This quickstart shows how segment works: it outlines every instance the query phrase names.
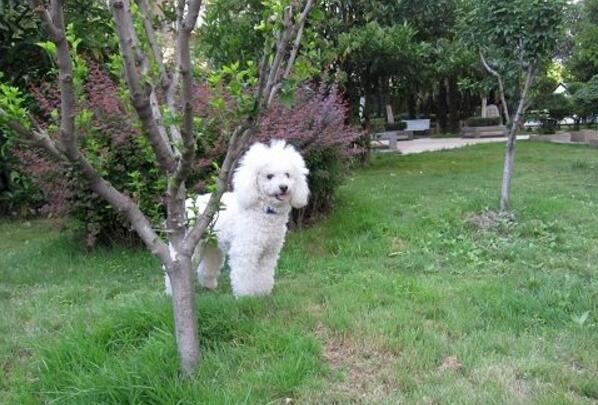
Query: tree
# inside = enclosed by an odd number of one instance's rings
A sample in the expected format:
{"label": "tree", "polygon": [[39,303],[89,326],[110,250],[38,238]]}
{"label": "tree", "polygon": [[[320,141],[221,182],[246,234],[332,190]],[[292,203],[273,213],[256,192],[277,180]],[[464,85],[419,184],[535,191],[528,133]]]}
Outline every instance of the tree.
{"label": "tree", "polygon": [[582,87],[576,91],[573,97],[574,108],[579,117],[586,119],[597,116],[598,114],[598,75],[596,75],[586,83],[582,85]]}
{"label": "tree", "polygon": [[260,23],[265,8],[260,0],[252,0],[245,2],[240,2],[236,0],[214,0],[207,4],[202,26],[198,30],[199,39],[195,50],[204,55],[216,66],[229,65],[239,61],[243,67],[246,62],[255,60],[262,50],[264,41],[263,32],[254,28]]}
{"label": "tree", "polygon": [[[536,75],[544,69],[555,53],[557,46],[563,35],[563,17],[567,4],[566,0],[511,0],[499,2],[492,0],[482,0],[469,2],[462,24],[464,36],[472,46],[478,49],[481,61],[487,71],[497,79],[504,114],[510,128],[506,147],[500,201],[500,212],[510,211],[511,186],[515,153],[516,132],[521,126],[524,113],[527,107],[529,91]],[[510,92],[517,107],[514,111],[510,110],[507,96]]]}
{"label": "tree", "polygon": [[575,81],[586,82],[598,73],[598,48],[596,45],[598,42],[598,0],[585,0],[575,7],[581,6],[580,15],[576,20],[572,22],[570,29],[573,43],[570,57],[567,61],[567,66]]}
{"label": "tree", "polygon": [[0,124],[9,130],[41,146],[55,159],[68,163],[87,181],[91,189],[127,219],[150,251],[158,257],[170,279],[173,292],[172,297],[177,347],[183,374],[190,375],[200,360],[193,280],[192,256],[199,242],[207,231],[218,208],[220,199],[227,187],[229,174],[238,155],[247,145],[259,122],[262,114],[285,82],[289,81],[300,44],[304,24],[314,0],[307,0],[302,6],[298,1],[288,6],[276,1],[269,3],[272,11],[262,26],[267,36],[261,61],[254,76],[251,71],[239,71],[238,66],[230,66],[211,78],[212,83],[222,83],[237,102],[237,113],[244,114],[247,118],[232,131],[225,158],[215,182],[214,190],[207,206],[193,224],[188,224],[185,208],[187,193],[186,183],[196,156],[193,108],[193,83],[190,44],[202,2],[198,0],[179,0],[176,5],[175,63],[166,63],[153,26],[152,8],[146,0],[109,0],[119,44],[130,101],[155,155],[157,165],[168,181],[164,199],[166,210],[163,229],[157,231],[133,199],[117,189],[95,168],[93,163],[81,150],[78,135],[78,122],[85,113],[77,108],[81,76],[84,72],[80,55],[76,54],[77,41],[66,27],[63,8],[65,0],[51,0],[48,7],[43,0],[33,0],[34,6],[50,39],[44,46],[55,58],[58,70],[61,101],[58,137],[35,122],[24,107],[22,97],[13,91],[12,97],[0,93]]}

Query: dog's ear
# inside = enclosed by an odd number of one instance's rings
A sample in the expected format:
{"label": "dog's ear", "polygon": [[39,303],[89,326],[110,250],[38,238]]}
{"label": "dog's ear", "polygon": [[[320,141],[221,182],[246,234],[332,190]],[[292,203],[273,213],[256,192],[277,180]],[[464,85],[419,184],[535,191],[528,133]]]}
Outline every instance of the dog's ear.
{"label": "dog's ear", "polygon": [[306,168],[305,171],[301,173],[293,190],[290,202],[291,206],[295,208],[301,208],[307,205],[309,196],[309,190],[308,186],[307,179],[308,170]]}
{"label": "dog's ear", "polygon": [[301,155],[292,145],[288,145],[284,148],[290,153],[289,160],[292,161],[295,167],[295,172],[296,182],[293,189],[290,202],[291,206],[295,208],[301,208],[307,205],[309,196],[309,191],[307,179],[309,172]]}
{"label": "dog's ear", "polygon": [[260,165],[264,155],[267,153],[268,147],[261,143],[254,143],[242,158],[232,180],[234,189],[234,193],[240,205],[244,208],[248,208],[255,204],[259,198],[259,194],[257,178],[259,174]]}

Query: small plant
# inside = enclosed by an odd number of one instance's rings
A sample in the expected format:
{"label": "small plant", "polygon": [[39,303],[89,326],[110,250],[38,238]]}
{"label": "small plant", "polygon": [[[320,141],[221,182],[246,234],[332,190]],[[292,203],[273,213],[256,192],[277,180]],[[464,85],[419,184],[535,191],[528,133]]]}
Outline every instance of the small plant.
{"label": "small plant", "polygon": [[554,134],[556,131],[558,127],[558,121],[553,118],[547,117],[541,119],[541,124],[538,130],[539,134]]}
{"label": "small plant", "polygon": [[404,130],[407,128],[407,124],[405,122],[401,121],[393,123],[386,123],[385,126],[385,130],[388,131],[399,131]]}

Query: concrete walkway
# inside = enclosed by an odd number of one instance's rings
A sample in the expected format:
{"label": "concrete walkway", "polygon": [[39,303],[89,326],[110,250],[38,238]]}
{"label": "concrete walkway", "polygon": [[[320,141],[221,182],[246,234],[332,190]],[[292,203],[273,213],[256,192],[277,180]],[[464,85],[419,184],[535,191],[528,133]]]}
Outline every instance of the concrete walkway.
{"label": "concrete walkway", "polygon": [[[421,138],[404,141],[399,141],[397,144],[397,150],[404,154],[412,154],[450,149],[460,148],[465,146],[484,143],[506,142],[506,138],[502,137],[498,137],[496,138]],[[529,140],[529,135],[521,135],[516,137],[519,140]],[[395,152],[395,150],[385,149],[378,149],[379,152],[386,153],[390,153]]]}

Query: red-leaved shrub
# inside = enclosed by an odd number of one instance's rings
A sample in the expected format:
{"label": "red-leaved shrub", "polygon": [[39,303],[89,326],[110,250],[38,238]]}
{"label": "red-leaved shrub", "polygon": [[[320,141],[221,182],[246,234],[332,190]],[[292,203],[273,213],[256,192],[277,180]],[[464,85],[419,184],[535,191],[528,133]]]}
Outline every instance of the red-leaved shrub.
{"label": "red-leaved shrub", "polygon": [[[87,114],[90,118],[78,125],[77,134],[84,151],[91,163],[118,189],[122,190],[134,199],[156,225],[164,217],[162,199],[166,181],[157,168],[154,154],[146,138],[142,136],[137,119],[129,106],[119,100],[119,87],[98,63],[88,61],[88,76],[84,86],[84,96],[78,111],[80,116]],[[346,124],[348,108],[337,88],[333,87],[314,90],[305,87],[297,90],[294,103],[291,109],[276,102],[264,115],[254,140],[266,141],[273,138],[282,138],[298,147],[303,153],[310,171],[309,179],[312,196],[307,208],[295,214],[296,222],[303,222],[332,207],[335,190],[341,182],[354,149],[354,142],[360,135],[358,130]],[[90,192],[86,184],[74,171],[48,159],[36,149],[19,149],[16,153],[26,171],[43,192],[46,203],[42,212],[60,214],[70,212],[85,233],[86,246],[92,247],[101,242],[136,244],[138,240],[124,219],[96,195]],[[193,192],[207,192],[217,165],[221,163],[226,152],[228,136],[242,118],[231,113],[234,109],[233,102],[222,89],[215,90],[206,85],[195,85],[194,90],[194,109],[198,118],[196,126],[198,157],[188,185]],[[54,86],[43,84],[30,89],[39,106],[38,117],[51,132],[55,126],[51,126],[53,112],[59,107],[59,95]],[[224,99],[227,108],[214,108],[212,101],[216,96]]]}
{"label": "red-leaved shrub", "polygon": [[310,220],[319,214],[327,212],[332,208],[336,190],[344,178],[351,156],[361,152],[354,142],[361,136],[360,130],[348,124],[349,107],[336,86],[328,87],[323,86],[316,90],[305,87],[299,88],[296,93],[293,105],[290,109],[277,101],[263,117],[256,139],[264,142],[272,138],[285,139],[298,148],[302,153],[310,170],[309,181],[311,195],[309,205],[302,210],[294,213],[295,222],[300,223]]}

